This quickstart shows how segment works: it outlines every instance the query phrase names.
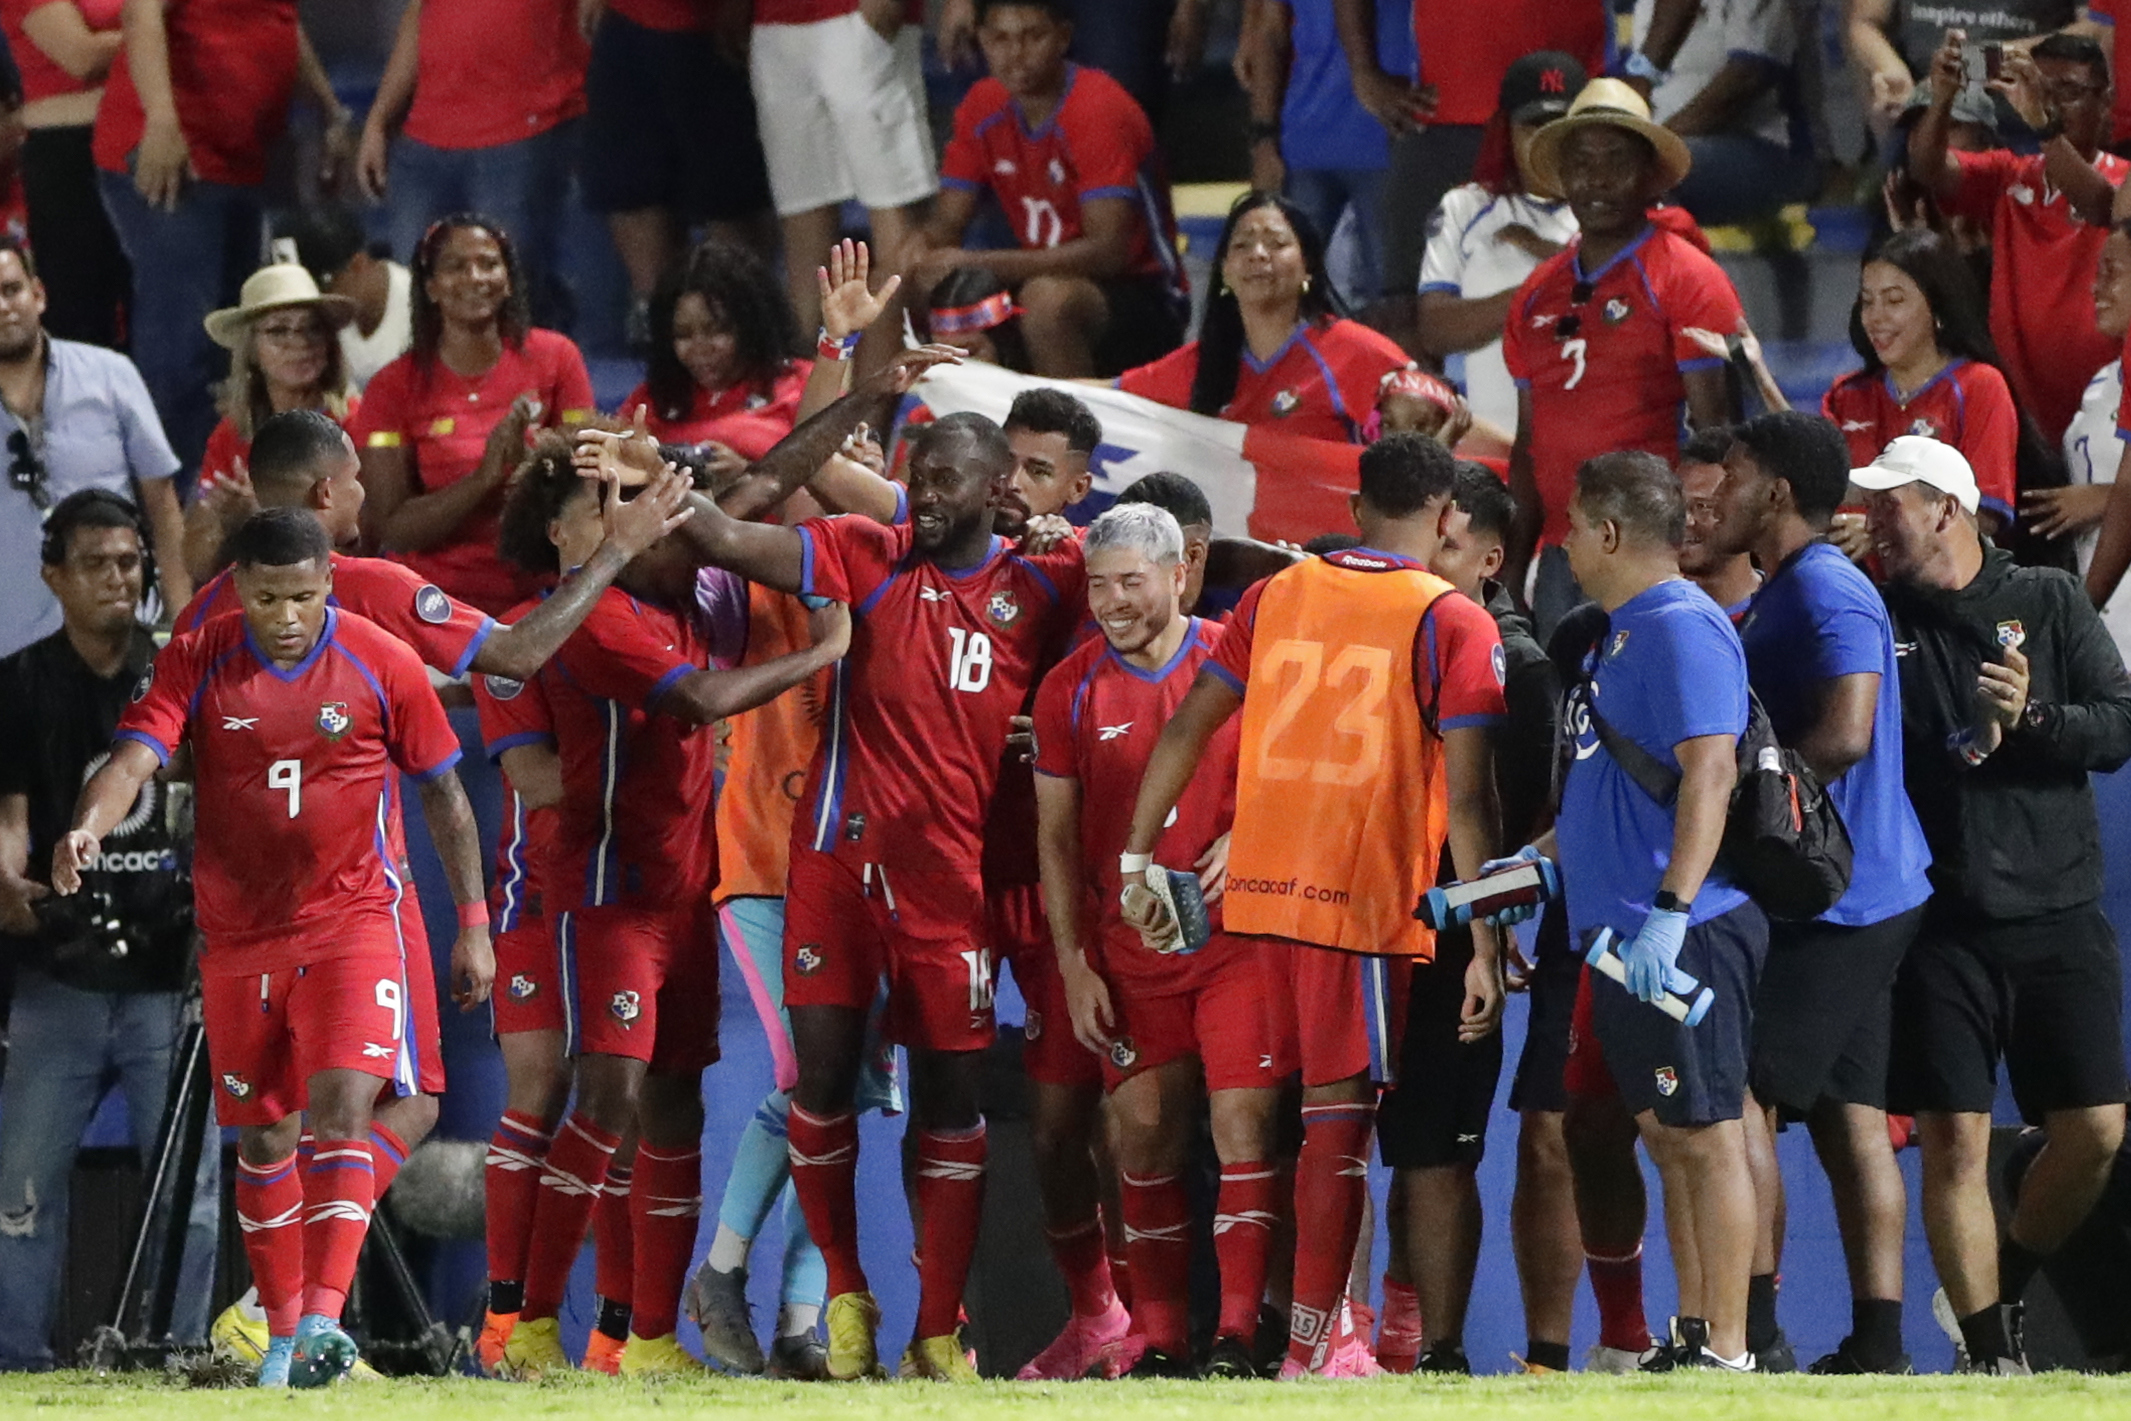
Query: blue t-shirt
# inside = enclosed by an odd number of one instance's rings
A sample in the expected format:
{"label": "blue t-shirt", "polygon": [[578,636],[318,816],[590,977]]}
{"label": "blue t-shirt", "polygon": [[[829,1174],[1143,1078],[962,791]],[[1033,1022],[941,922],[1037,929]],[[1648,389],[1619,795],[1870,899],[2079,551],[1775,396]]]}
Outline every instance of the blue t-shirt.
{"label": "blue t-shirt", "polygon": [[1931,891],[1926,875],[1930,854],[1904,785],[1900,680],[1890,621],[1881,597],[1864,574],[1834,547],[1818,542],[1800,551],[1761,586],[1739,627],[1751,680],[1780,743],[1795,746],[1819,715],[1822,685],[1837,677],[1868,672],[1880,676],[1871,749],[1827,789],[1851,835],[1855,852],[1852,885],[1821,921],[1846,926],[1875,924],[1925,902]]}
{"label": "blue t-shirt", "polygon": [[[1745,656],[1737,634],[1721,609],[1695,585],[1683,579],[1658,583],[1613,611],[1605,640],[1593,654],[1592,703],[1615,731],[1643,748],[1669,769],[1678,770],[1675,745],[1694,738],[1744,733],[1748,704]],[[1571,928],[1579,936],[1605,925],[1625,939],[1640,930],[1669,862],[1674,834],[1674,812],[1651,797],[1612,759],[1580,705],[1572,711],[1576,753],[1566,779],[1557,833]],[[1734,910],[1748,899],[1713,868],[1695,897],[1689,920],[1699,923]]]}
{"label": "blue t-shirt", "polygon": [[[1282,109],[1282,157],[1289,167],[1304,170],[1379,170],[1388,166],[1388,138],[1385,130],[1355,98],[1346,57],[1337,32],[1333,0],[1277,0],[1292,11],[1290,71]],[[1379,67],[1391,75],[1412,75],[1416,68],[1410,6],[1397,0],[1381,0],[1377,6]]]}

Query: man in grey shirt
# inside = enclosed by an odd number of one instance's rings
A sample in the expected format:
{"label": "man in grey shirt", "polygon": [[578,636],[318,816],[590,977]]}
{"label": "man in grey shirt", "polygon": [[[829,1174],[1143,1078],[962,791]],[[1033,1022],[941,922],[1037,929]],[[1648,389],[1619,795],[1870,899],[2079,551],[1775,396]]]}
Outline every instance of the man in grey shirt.
{"label": "man in grey shirt", "polygon": [[0,485],[0,657],[58,630],[61,619],[58,603],[39,576],[42,529],[46,514],[70,493],[97,486],[137,502],[149,524],[162,610],[172,611],[188,602],[192,592],[182,556],[182,515],[173,477],[180,469],[141,377],[129,358],[103,348],[49,337],[40,326],[47,300],[30,255],[17,239],[0,235],[0,466],[6,470]]}

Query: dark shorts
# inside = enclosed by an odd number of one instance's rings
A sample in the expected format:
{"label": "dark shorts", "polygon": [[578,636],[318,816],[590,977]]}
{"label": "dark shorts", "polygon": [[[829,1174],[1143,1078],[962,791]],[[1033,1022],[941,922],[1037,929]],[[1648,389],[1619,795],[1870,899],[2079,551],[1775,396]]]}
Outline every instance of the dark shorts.
{"label": "dark shorts", "polygon": [[748,75],[725,60],[705,32],[657,32],[610,12],[604,16],[594,39],[586,80],[587,101],[579,179],[586,208],[599,214],[669,207],[686,223],[743,218],[770,208],[770,195]]}
{"label": "dark shorts", "polygon": [[1688,929],[1677,967],[1714,991],[1712,1008],[1698,1025],[1687,1028],[1601,973],[1589,974],[1594,1027],[1612,1076],[1630,1113],[1652,1112],[1660,1123],[1675,1128],[1702,1126],[1741,1118],[1746,1090],[1756,985],[1768,947],[1768,922],[1758,907],[1750,903]]}
{"label": "dark shorts", "polygon": [[1466,969],[1473,956],[1469,929],[1438,934],[1435,961],[1414,965],[1397,1076],[1399,1084],[1382,1096],[1377,1118],[1381,1157],[1387,1168],[1411,1169],[1478,1164],[1483,1156],[1488,1119],[1503,1063],[1502,1035],[1499,1029],[1476,1043],[1458,1041]]}
{"label": "dark shorts", "polygon": [[1097,375],[1108,379],[1168,354],[1182,345],[1189,314],[1188,304],[1180,303],[1165,278],[1156,276],[1125,276],[1097,282],[1107,301],[1109,320],[1093,352]]}
{"label": "dark shorts", "polygon": [[2122,1027],[2122,969],[2115,935],[2096,904],[2015,922],[1985,918],[1959,899],[1934,898],[1897,980],[1889,1107],[1906,1115],[1924,1112],[1988,1113],[1994,1104],[1997,1060],[2004,1058],[2018,1108],[2030,1123],[2040,1124],[2049,1111],[2122,1103],[2127,1094]]}
{"label": "dark shorts", "polygon": [[1564,1078],[1570,1050],[1573,1014],[1584,963],[1569,947],[1565,908],[1558,902],[1549,905],[1539,920],[1533,972],[1527,991],[1529,1010],[1524,1047],[1518,1062],[1509,1098],[1510,1109],[1521,1112],[1565,1112],[1568,1096]]}
{"label": "dark shorts", "polygon": [[1771,922],[1769,950],[1755,1002],[1751,1082],[1758,1101],[1799,1119],[1822,1099],[1882,1109],[1886,1106],[1895,978],[1924,917],[1923,905],[1865,927],[1819,923]]}

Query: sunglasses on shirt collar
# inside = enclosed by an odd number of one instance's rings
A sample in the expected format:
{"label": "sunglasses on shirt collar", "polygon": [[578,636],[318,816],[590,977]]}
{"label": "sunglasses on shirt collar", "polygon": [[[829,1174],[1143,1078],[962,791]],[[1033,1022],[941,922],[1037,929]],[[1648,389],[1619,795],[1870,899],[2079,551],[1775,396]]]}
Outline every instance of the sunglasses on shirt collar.
{"label": "sunglasses on shirt collar", "polygon": [[1591,300],[1595,290],[1593,282],[1587,279],[1574,282],[1571,291],[1571,310],[1556,322],[1555,331],[1557,339],[1564,341],[1576,338],[1581,330],[1581,308]]}
{"label": "sunglasses on shirt collar", "polygon": [[43,462],[32,449],[27,432],[18,427],[8,437],[6,442],[10,458],[8,475],[11,486],[27,494],[35,508],[42,512],[49,511],[52,502],[48,484],[48,472]]}

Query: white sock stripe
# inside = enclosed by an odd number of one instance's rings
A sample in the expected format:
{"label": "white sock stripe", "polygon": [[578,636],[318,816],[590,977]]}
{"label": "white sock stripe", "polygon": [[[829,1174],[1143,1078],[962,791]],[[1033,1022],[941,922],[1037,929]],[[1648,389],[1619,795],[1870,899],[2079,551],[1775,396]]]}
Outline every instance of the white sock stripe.
{"label": "white sock stripe", "polygon": [[840,1147],[820,1156],[809,1156],[792,1146],[789,1151],[789,1160],[792,1167],[824,1167],[839,1164],[855,1157],[857,1146],[853,1144]]}
{"label": "white sock stripe", "polygon": [[268,1219],[252,1219],[239,1212],[239,1219],[241,1230],[248,1233],[273,1230],[301,1223],[302,1205],[297,1204]]}
{"label": "white sock stripe", "polygon": [[1119,1174],[1123,1184],[1129,1187],[1146,1188],[1157,1188],[1175,1184],[1178,1176],[1174,1175],[1151,1177],[1137,1177],[1120,1169]]}
{"label": "white sock stripe", "polygon": [[1368,1172],[1368,1163],[1366,1157],[1356,1156],[1339,1156],[1340,1160],[1347,1161],[1336,1172],[1338,1177],[1366,1177]]}
{"label": "white sock stripe", "polygon": [[1608,1264],[1624,1264],[1640,1260],[1644,1251],[1639,1243],[1631,1253],[1619,1256],[1608,1256],[1596,1254],[1586,1251],[1585,1256],[1587,1263]]}
{"label": "white sock stripe", "polygon": [[675,1199],[659,1206],[647,1206],[645,1212],[648,1217],[677,1218],[690,1218],[699,1217],[701,1212],[701,1198]]}
{"label": "white sock stripe", "polygon": [[566,1122],[565,1128],[610,1158],[615,1152],[618,1143],[603,1143],[595,1138],[572,1118]]}
{"label": "white sock stripe", "polygon": [[1135,1228],[1129,1224],[1125,1226],[1124,1235],[1128,1244],[1135,1242],[1158,1243],[1181,1243],[1188,1242],[1189,1223],[1185,1222],[1146,1230]]}
{"label": "white sock stripe", "polygon": [[920,1156],[916,1172],[919,1177],[961,1182],[981,1180],[985,1174],[985,1163],[930,1159]]}
{"label": "white sock stripe", "polygon": [[307,1223],[319,1223],[338,1219],[353,1222],[367,1226],[371,1213],[361,1205],[350,1200],[327,1200],[312,1208],[305,1217]]}
{"label": "white sock stripe", "polygon": [[1239,1227],[1258,1227],[1269,1231],[1277,1221],[1277,1215],[1272,1211],[1245,1211],[1238,1213],[1216,1213],[1212,1231],[1217,1235]]}
{"label": "white sock stripe", "polygon": [[372,1152],[366,1147],[318,1151],[313,1157],[314,1164],[336,1159],[361,1159],[367,1162],[373,1160]]}
{"label": "white sock stripe", "polygon": [[508,1172],[519,1172],[524,1170],[540,1168],[545,1160],[525,1153],[498,1147],[492,1144],[485,1159],[485,1167],[498,1168]]}
{"label": "white sock stripe", "polygon": [[549,1167],[540,1179],[540,1187],[554,1189],[567,1195],[598,1195],[599,1189],[577,1176]]}
{"label": "white sock stripe", "polygon": [[1277,1172],[1271,1169],[1248,1172],[1232,1172],[1224,1169],[1219,1176],[1221,1183],[1249,1182],[1274,1178]]}

